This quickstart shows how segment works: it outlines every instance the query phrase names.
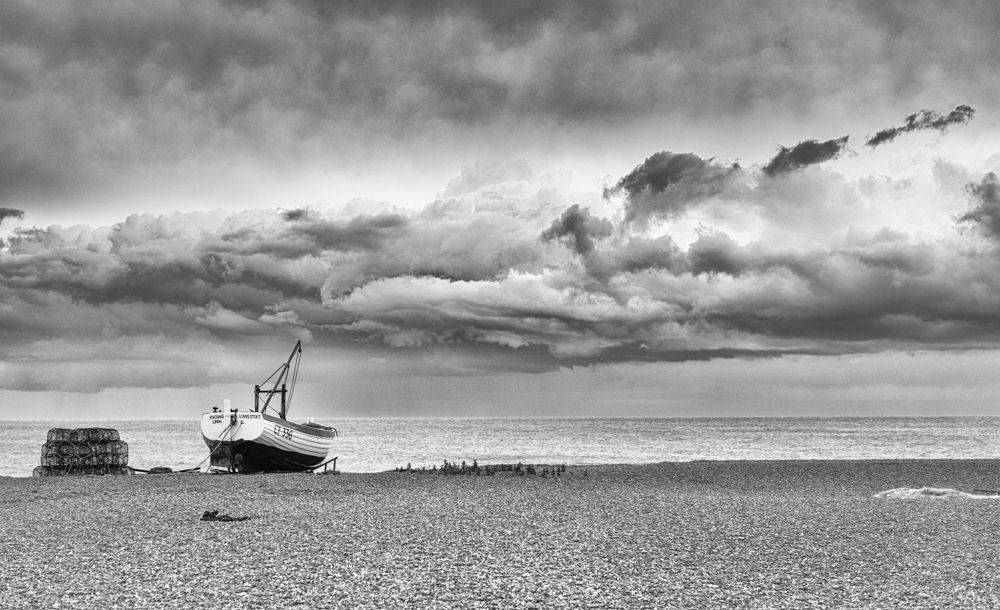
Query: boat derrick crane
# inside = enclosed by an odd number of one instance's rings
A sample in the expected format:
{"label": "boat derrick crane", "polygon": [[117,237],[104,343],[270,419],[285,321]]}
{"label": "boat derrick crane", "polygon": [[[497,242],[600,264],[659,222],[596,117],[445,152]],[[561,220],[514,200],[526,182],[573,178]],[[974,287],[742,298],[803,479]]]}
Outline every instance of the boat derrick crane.
{"label": "boat derrick crane", "polygon": [[[266,379],[260,384],[254,386],[254,411],[266,412],[272,399],[275,395],[280,395],[280,409],[277,413],[281,419],[285,419],[291,404],[302,354],[301,341],[297,341],[287,361],[283,363]],[[273,385],[268,389],[261,388],[273,380]],[[262,394],[265,398],[261,404],[261,398]]]}

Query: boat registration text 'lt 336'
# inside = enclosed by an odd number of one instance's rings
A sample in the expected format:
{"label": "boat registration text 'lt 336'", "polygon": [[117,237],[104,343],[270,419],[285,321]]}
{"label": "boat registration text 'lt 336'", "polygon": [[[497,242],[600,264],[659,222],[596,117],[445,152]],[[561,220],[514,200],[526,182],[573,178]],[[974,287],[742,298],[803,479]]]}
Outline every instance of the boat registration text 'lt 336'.
{"label": "boat registration text 'lt 336'", "polygon": [[291,429],[283,427],[279,425],[275,424],[274,427],[274,434],[278,437],[291,440],[294,432]]}

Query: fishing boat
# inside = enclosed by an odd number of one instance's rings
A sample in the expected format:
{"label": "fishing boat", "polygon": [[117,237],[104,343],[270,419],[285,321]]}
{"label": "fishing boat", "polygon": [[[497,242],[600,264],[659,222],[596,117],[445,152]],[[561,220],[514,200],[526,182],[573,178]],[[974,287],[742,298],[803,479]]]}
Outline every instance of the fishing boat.
{"label": "fishing boat", "polygon": [[[212,412],[203,414],[200,427],[203,438],[211,453],[210,468],[238,472],[297,472],[308,471],[324,465],[337,435],[336,429],[316,423],[310,418],[301,424],[287,420],[303,351],[299,340],[286,362],[282,363],[263,383],[254,386],[254,409],[242,411],[232,408],[228,399],[221,408],[213,408]],[[274,398],[280,396],[280,404],[271,405]]]}

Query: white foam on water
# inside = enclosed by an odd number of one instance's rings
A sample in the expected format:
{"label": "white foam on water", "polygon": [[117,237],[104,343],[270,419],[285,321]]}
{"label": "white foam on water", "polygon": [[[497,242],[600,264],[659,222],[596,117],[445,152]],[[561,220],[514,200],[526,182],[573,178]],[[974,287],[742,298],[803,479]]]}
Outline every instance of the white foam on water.
{"label": "white foam on water", "polygon": [[1000,499],[1000,494],[980,494],[964,492],[949,488],[938,488],[924,487],[922,488],[897,488],[877,493],[874,497],[878,498],[899,499],[912,499],[929,498],[950,499],[954,498],[967,499]]}

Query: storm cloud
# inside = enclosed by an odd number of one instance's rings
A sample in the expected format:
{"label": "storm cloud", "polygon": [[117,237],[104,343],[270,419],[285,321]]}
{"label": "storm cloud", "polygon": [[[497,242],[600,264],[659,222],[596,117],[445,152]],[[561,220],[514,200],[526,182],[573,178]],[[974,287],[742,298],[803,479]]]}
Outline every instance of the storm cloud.
{"label": "storm cloud", "polygon": [[870,150],[906,132],[964,125],[976,112],[967,104],[946,113],[922,111],[869,139],[862,160],[846,155],[848,139],[803,140],[813,134],[871,133],[916,109],[959,92],[986,117],[995,111],[998,6],[990,3],[954,6],[853,2],[728,4],[589,1],[574,3],[418,2],[337,3],[129,1],[89,4],[13,0],[0,6],[0,385],[21,389],[99,390],[131,384],[170,387],[243,379],[247,357],[296,337],[365,366],[405,354],[414,369],[435,376],[547,371],[614,363],[994,348],[1000,340],[1000,275],[996,263],[1000,224],[995,158],[981,158],[995,139],[987,120],[982,131],[958,130],[930,149],[913,137],[894,145],[891,161]]}
{"label": "storm cloud", "polygon": [[[893,102],[889,95],[861,101],[863,91],[939,96],[961,89],[976,99],[994,94],[991,58],[1000,52],[993,30],[998,8],[991,4],[905,11],[859,3],[823,3],[822,8],[789,10],[783,3],[723,7],[675,2],[643,4],[602,0],[541,6],[519,2],[498,7],[492,2],[378,2],[361,7],[343,3],[253,2],[116,2],[81,6],[68,0],[41,3],[16,0],[0,6],[0,204],[47,211],[68,204],[93,207],[113,203],[122,216],[141,209],[127,206],[142,197],[145,211],[163,201],[187,200],[195,193],[223,199],[237,189],[244,197],[273,195],[305,166],[313,176],[336,167],[348,176],[374,159],[397,164],[421,154],[436,157],[452,171],[468,162],[473,140],[503,138],[537,149],[534,134],[556,134],[555,146],[573,146],[591,137],[591,126],[634,137],[650,124],[709,126],[721,115],[754,121],[755,108],[766,108],[773,121],[821,107],[848,108]],[[915,124],[948,122],[964,105],[944,117],[918,115]],[[953,45],[952,31],[961,31],[967,45]]]}
{"label": "storm cloud", "polygon": [[24,211],[17,209],[4,207],[0,207],[0,224],[2,224],[5,220],[10,219],[21,219],[24,215]]}
{"label": "storm cloud", "polygon": [[840,138],[824,141],[810,140],[804,141],[790,148],[781,146],[777,153],[763,168],[764,173],[772,177],[804,167],[833,159],[840,155],[846,146],[849,136],[844,136]]}
{"label": "storm cloud", "polygon": [[712,159],[704,159],[692,153],[676,153],[662,151],[652,155],[622,178],[612,187],[605,190],[605,198],[621,193],[626,196],[625,223],[643,223],[651,219],[676,217],[684,213],[689,206],[722,194],[730,183],[731,178],[741,170],[737,164],[726,166],[717,163]]}
{"label": "storm cloud", "polygon": [[733,276],[739,276],[748,270],[752,265],[746,252],[735,243],[729,236],[722,233],[713,233],[700,236],[691,246],[688,253],[691,264],[692,272],[696,274],[705,273],[723,273]]}
{"label": "storm cloud", "polygon": [[[449,193],[420,211],[346,215],[315,209],[132,216],[110,227],[14,228],[0,251],[0,353],[11,361],[58,341],[71,345],[94,336],[106,337],[102,350],[140,354],[154,337],[172,344],[224,341],[239,345],[292,336],[349,350],[462,350],[461,371],[488,371],[521,353],[518,370],[546,371],[563,366],[632,360],[644,362],[759,355],[864,353],[931,345],[945,350],[1000,341],[1000,277],[990,248],[981,253],[967,235],[925,243],[904,232],[885,229],[788,233],[797,221],[760,203],[798,185],[774,182],[764,191],[732,191],[726,205],[742,210],[731,230],[739,231],[749,217],[763,228],[754,238],[737,240],[725,230],[702,228],[697,239],[682,247],[669,234],[649,235],[635,224],[633,195],[654,198],[687,181],[736,171],[690,155],[653,155],[618,186],[627,194],[613,220],[579,204],[553,199],[544,187],[526,188],[521,173],[476,171],[482,179],[455,183]],[[996,236],[997,180],[992,174],[967,188],[977,205],[958,221],[979,225],[990,238]],[[667,231],[695,209],[679,207],[661,215]],[[30,367],[20,369],[21,389],[44,386]],[[816,175],[808,188],[831,188],[831,179]],[[135,383],[150,384],[155,376],[136,368]],[[184,371],[193,358],[172,351]],[[864,220],[865,209],[852,210],[855,225]],[[204,382],[222,379],[230,372],[220,371]],[[508,193],[500,206],[495,199],[498,192]],[[950,217],[941,215],[945,235]]]}
{"label": "storm cloud", "polygon": [[972,209],[958,218],[960,222],[974,223],[983,231],[992,238],[1000,238],[1000,180],[995,173],[991,172],[986,174],[979,183],[971,183],[966,186],[966,191],[976,204]]}
{"label": "storm cloud", "polygon": [[945,115],[926,109],[907,116],[903,125],[884,129],[879,131],[867,140],[866,144],[873,148],[892,141],[902,134],[914,131],[932,129],[944,132],[949,126],[968,123],[975,116],[975,110],[969,105],[960,105]]}
{"label": "storm cloud", "polygon": [[592,217],[588,209],[581,209],[578,204],[574,204],[564,212],[560,218],[554,221],[552,225],[541,234],[542,240],[550,241],[566,237],[572,248],[581,255],[588,255],[594,248],[594,240],[610,236],[614,229],[612,223],[606,219]]}

